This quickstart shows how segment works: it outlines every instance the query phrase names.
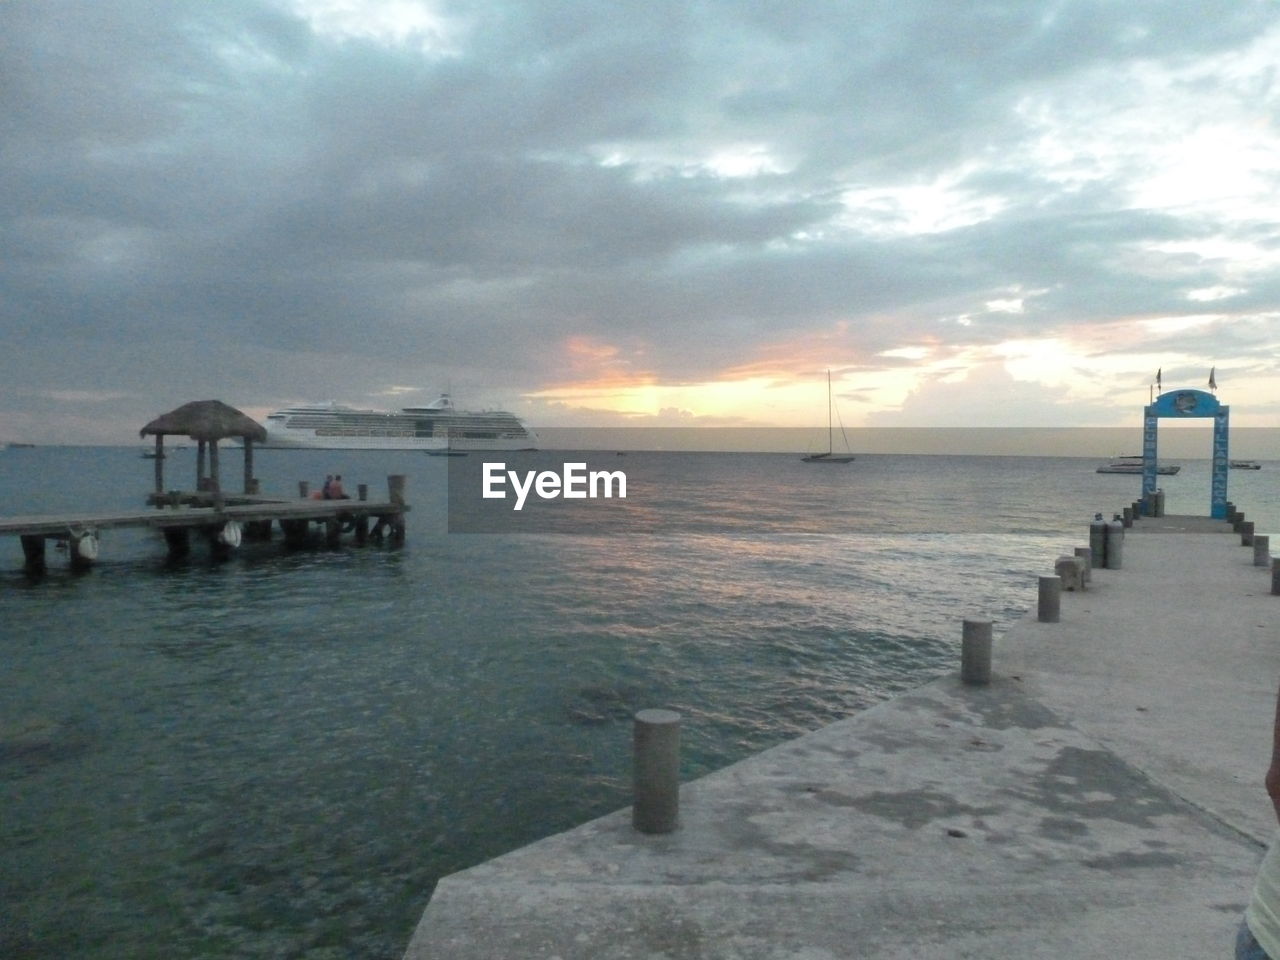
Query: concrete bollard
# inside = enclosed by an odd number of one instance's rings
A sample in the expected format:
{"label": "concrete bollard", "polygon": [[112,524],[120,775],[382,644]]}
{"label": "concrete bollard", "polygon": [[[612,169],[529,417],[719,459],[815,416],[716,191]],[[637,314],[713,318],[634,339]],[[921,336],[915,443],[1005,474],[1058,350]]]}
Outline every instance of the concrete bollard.
{"label": "concrete bollard", "polygon": [[1064,555],[1057,558],[1055,562],[1055,572],[1062,582],[1062,589],[1069,591],[1084,590],[1083,570],[1085,565],[1081,559],[1073,555],[1069,556]]}
{"label": "concrete bollard", "polygon": [[962,629],[961,670],[961,679],[963,683],[975,685],[985,685],[990,683],[992,658],[992,621],[964,619]]}
{"label": "concrete bollard", "polygon": [[1089,529],[1089,546],[1091,553],[1091,568],[1102,568],[1105,564],[1106,534],[1106,523],[1103,519],[1102,514],[1098,513],[1090,524]]}
{"label": "concrete bollard", "polygon": [[1254,521],[1242,521],[1240,525],[1241,546],[1252,546],[1254,538],[1254,531],[1255,525]]}
{"label": "concrete bollard", "polygon": [[1060,621],[1060,604],[1062,581],[1058,576],[1040,576],[1039,580],[1038,599],[1038,622],[1055,623]]}
{"label": "concrete bollard", "polygon": [[1076,547],[1073,554],[1082,561],[1083,569],[1083,581],[1087,586],[1091,581],[1091,572],[1092,568],[1091,557],[1092,552],[1089,547]]}
{"label": "concrete bollard", "polygon": [[1107,524],[1105,546],[1105,565],[1107,569],[1120,569],[1122,564],[1124,532],[1123,524],[1116,520]]}
{"label": "concrete bollard", "polygon": [[638,831],[652,834],[673,832],[678,825],[680,714],[670,710],[651,709],[638,712],[635,717],[633,732],[633,827]]}
{"label": "concrete bollard", "polygon": [[357,493],[359,501],[368,501],[368,484],[362,483],[357,485]]}
{"label": "concrete bollard", "polygon": [[299,498],[306,499],[309,495],[309,481],[299,481],[298,484]]}
{"label": "concrete bollard", "polygon": [[1233,532],[1239,533],[1241,530],[1245,515],[1243,511],[1237,510],[1232,514],[1231,519]]}
{"label": "concrete bollard", "polygon": [[1131,505],[1133,517],[1135,522],[1139,520],[1143,514],[1143,499],[1137,499]]}
{"label": "concrete bollard", "polygon": [[1270,567],[1269,535],[1255,535],[1253,538],[1253,565],[1259,567]]}
{"label": "concrete bollard", "polygon": [[1162,488],[1158,488],[1155,492],[1155,511],[1154,515],[1157,517],[1165,517],[1165,493]]}
{"label": "concrete bollard", "polygon": [[1132,506],[1125,506],[1122,511],[1122,522],[1125,528],[1130,528],[1133,526],[1134,518],[1134,512]]}

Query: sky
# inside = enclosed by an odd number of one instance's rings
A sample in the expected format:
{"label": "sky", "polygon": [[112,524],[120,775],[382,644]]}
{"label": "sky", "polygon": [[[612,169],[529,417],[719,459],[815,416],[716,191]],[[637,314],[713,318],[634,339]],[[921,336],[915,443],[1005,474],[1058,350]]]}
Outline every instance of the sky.
{"label": "sky", "polygon": [[376,409],[430,401],[447,389],[461,408],[508,408],[539,426],[806,426],[825,422],[828,369],[842,422],[851,427],[1104,427],[1136,425],[1159,369],[1164,387],[1205,387],[1211,370],[1236,426],[1280,426],[1280,0],[860,0],[485,0],[4,0],[0,23],[0,442],[133,443],[143,423],[189,400],[218,398],[258,417],[289,403],[330,399]]}

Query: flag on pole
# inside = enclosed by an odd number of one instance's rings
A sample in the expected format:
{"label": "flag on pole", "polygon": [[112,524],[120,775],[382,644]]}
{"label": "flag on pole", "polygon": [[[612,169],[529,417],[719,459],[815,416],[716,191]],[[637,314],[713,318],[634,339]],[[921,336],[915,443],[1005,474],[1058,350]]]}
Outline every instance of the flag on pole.
{"label": "flag on pole", "polygon": [[1161,390],[1161,378],[1162,368],[1159,368],[1156,375],[1156,384],[1157,390]]}
{"label": "flag on pole", "polygon": [[1216,364],[1211,370],[1208,381],[1208,386],[1211,391],[1216,391],[1216,385],[1215,376]]}

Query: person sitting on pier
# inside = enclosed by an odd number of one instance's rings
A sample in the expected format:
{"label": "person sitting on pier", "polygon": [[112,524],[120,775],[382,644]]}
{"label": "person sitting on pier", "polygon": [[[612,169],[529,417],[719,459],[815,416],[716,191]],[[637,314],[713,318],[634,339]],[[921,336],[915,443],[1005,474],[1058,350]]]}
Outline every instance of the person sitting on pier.
{"label": "person sitting on pier", "polygon": [[327,486],[326,499],[350,499],[349,495],[346,494],[343,488],[341,475],[335,475],[332,480]]}

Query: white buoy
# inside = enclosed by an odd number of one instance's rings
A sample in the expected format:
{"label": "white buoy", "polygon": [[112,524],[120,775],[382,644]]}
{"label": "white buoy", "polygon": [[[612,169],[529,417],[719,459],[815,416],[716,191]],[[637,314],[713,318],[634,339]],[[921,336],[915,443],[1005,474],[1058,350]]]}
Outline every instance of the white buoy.
{"label": "white buoy", "polygon": [[218,538],[219,542],[231,548],[235,548],[239,547],[242,541],[242,527],[237,521],[231,520],[226,522],[219,533]]}
{"label": "white buoy", "polygon": [[99,546],[98,539],[92,533],[88,533],[79,538],[76,542],[75,550],[79,557],[89,561],[96,560],[99,554]]}

